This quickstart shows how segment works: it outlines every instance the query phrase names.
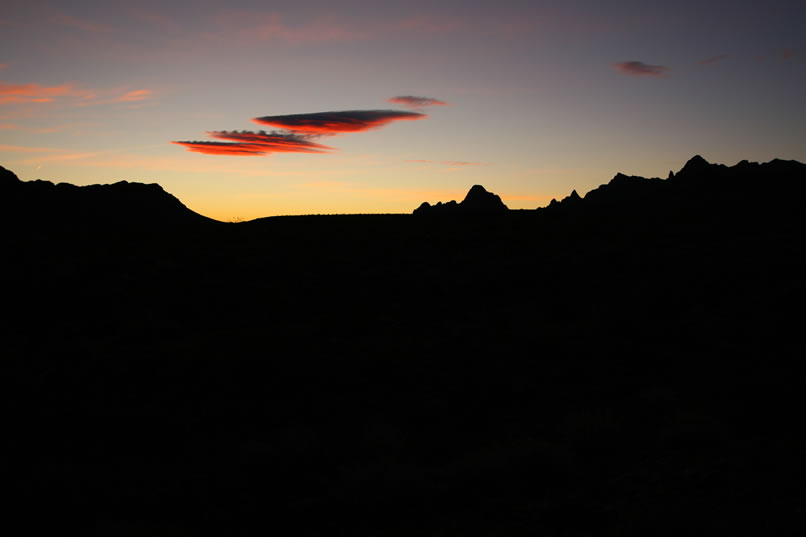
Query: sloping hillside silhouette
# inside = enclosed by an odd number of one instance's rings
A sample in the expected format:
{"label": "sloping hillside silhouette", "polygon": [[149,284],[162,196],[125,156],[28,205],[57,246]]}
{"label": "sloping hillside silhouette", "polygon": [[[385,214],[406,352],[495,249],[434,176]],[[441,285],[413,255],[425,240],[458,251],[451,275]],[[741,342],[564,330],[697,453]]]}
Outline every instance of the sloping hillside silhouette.
{"label": "sloping hillside silhouette", "polygon": [[104,185],[92,185],[80,187],[67,183],[54,183],[42,180],[23,182],[11,171],[0,166],[0,186],[3,196],[3,217],[6,222],[25,222],[25,225],[47,227],[54,226],[54,232],[63,226],[74,227],[116,228],[136,226],[167,230],[215,222],[190,210],[173,196],[167,193],[158,184],[129,183],[125,181]]}
{"label": "sloping hillside silhouette", "polygon": [[[536,210],[437,218],[414,215],[358,215],[267,218],[233,225],[200,220],[159,188],[120,183],[115,189],[21,183],[7,171],[0,173],[5,249],[4,391],[7,413],[9,513],[25,522],[21,535],[256,535],[603,535],[758,534],[790,535],[803,525],[804,444],[798,429],[806,392],[802,305],[806,296],[803,211],[804,165],[790,160],[720,166],[696,157],[667,179],[619,176],[583,196],[574,195]],[[76,199],[84,191],[102,198],[113,190],[123,208],[113,211]]]}

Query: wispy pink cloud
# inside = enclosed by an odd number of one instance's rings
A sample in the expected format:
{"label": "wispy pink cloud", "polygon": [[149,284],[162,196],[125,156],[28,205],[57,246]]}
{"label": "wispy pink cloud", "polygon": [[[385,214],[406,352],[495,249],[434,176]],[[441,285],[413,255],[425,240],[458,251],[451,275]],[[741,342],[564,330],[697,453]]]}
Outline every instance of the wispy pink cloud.
{"label": "wispy pink cloud", "polygon": [[451,32],[464,27],[468,24],[457,18],[418,15],[391,20],[360,20],[354,17],[348,18],[331,15],[324,15],[296,23],[292,23],[276,12],[261,12],[237,10],[229,10],[218,13],[214,20],[216,31],[206,37],[213,39],[235,40],[244,43],[264,42],[268,41],[293,45],[328,42],[346,42],[364,40],[388,36],[392,34],[435,34]]}
{"label": "wispy pink cloud", "polygon": [[95,92],[88,90],[84,90],[77,88],[71,84],[64,84],[56,86],[43,86],[35,83],[21,84],[8,84],[0,81],[0,104],[11,103],[40,102],[50,102],[57,97],[74,97],[88,99],[95,96]]}
{"label": "wispy pink cloud", "polygon": [[652,65],[637,61],[626,61],[626,62],[613,63],[613,67],[623,74],[630,76],[649,76],[662,78],[668,75],[669,68],[661,65]]}
{"label": "wispy pink cloud", "polygon": [[0,104],[21,103],[50,103],[60,99],[69,98],[72,105],[85,106],[91,104],[102,104],[116,102],[132,102],[143,101],[151,96],[152,91],[147,89],[128,91],[121,94],[119,90],[96,90],[79,87],[72,83],[67,83],[54,86],[46,86],[35,83],[17,84],[10,84],[0,81]]}
{"label": "wispy pink cloud", "polygon": [[175,32],[179,30],[178,24],[170,17],[162,13],[154,11],[147,11],[139,9],[134,12],[134,16],[143,21],[148,23],[153,26],[165,30]]}
{"label": "wispy pink cloud", "polygon": [[147,89],[140,89],[127,92],[113,99],[114,102],[133,102],[142,101],[148,98],[152,95],[152,91]]}
{"label": "wispy pink cloud", "polygon": [[349,23],[331,18],[318,18],[293,25],[289,23],[278,13],[234,11],[230,11],[219,14],[216,18],[216,32],[211,37],[245,42],[249,43],[271,41],[289,44],[296,44],[347,41],[363,38],[364,34],[360,29]]}

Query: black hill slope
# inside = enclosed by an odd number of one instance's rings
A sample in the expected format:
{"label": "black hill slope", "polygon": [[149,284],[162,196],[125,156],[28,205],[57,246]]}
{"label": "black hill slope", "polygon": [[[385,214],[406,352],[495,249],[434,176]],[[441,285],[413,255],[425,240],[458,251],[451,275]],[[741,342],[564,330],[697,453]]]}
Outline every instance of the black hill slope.
{"label": "black hill slope", "polygon": [[5,223],[15,223],[30,226],[52,227],[52,231],[57,232],[61,228],[94,227],[99,230],[111,227],[118,231],[123,227],[134,227],[167,230],[214,222],[190,210],[173,196],[167,193],[157,184],[130,183],[126,181],[105,185],[92,185],[80,187],[66,183],[54,183],[42,180],[23,182],[11,171],[0,166],[0,188],[2,192],[2,217]]}
{"label": "black hill slope", "polygon": [[[803,325],[806,290],[803,208],[806,166],[790,160],[720,166],[696,156],[665,180],[617,175],[606,185],[535,210],[508,210],[495,195],[474,186],[463,202],[431,207],[431,214],[280,217],[226,225],[197,216],[156,185],[120,184],[82,188],[20,180],[0,169],[4,255],[3,388],[9,466],[3,482],[14,498],[6,510],[23,523],[15,535],[345,535],[378,537],[413,535],[799,535],[805,526],[806,443],[798,428],[806,402]],[[463,211],[476,204],[493,211]]]}

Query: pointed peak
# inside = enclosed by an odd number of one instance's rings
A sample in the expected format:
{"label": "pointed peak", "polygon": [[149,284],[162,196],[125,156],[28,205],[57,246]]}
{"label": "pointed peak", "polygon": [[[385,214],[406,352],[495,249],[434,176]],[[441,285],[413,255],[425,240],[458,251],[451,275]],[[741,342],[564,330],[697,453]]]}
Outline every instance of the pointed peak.
{"label": "pointed peak", "polygon": [[468,193],[469,194],[472,192],[485,193],[489,192],[481,185],[476,184],[472,186]]}
{"label": "pointed peak", "polygon": [[491,194],[481,185],[476,185],[472,186],[466,195],[463,201],[478,199],[484,199],[488,198]]}
{"label": "pointed peak", "polygon": [[503,203],[499,196],[486,190],[482,185],[474,185],[468,192],[461,204],[465,209],[477,212],[493,212],[508,209]]}
{"label": "pointed peak", "polygon": [[712,165],[707,161],[700,155],[696,155],[689,159],[686,163],[682,169],[685,170],[700,169]]}
{"label": "pointed peak", "polygon": [[575,200],[580,200],[581,198],[575,189],[574,189],[570,195],[569,196],[570,199]]}

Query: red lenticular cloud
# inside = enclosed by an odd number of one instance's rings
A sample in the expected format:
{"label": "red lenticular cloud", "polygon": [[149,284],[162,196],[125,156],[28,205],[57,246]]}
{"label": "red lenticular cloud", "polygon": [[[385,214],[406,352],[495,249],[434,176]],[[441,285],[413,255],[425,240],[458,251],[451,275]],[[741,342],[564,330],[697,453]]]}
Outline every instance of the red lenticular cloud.
{"label": "red lenticular cloud", "polygon": [[221,155],[258,156],[279,152],[302,153],[321,153],[334,149],[330,147],[312,142],[304,136],[289,133],[240,131],[213,131],[206,133],[211,137],[223,140],[229,140],[229,142],[205,141],[176,141],[172,143],[184,146],[190,151],[208,154]]}
{"label": "red lenticular cloud", "polygon": [[359,132],[382,127],[391,122],[402,120],[418,120],[428,118],[426,114],[415,112],[392,110],[356,110],[352,111],[327,112],[260,117],[252,119],[256,123],[285,129],[298,133],[302,133],[310,135],[330,135],[348,132]]}
{"label": "red lenticular cloud", "polygon": [[427,97],[415,96],[395,96],[386,100],[389,102],[402,105],[411,108],[420,108],[428,106],[445,106],[449,103],[436,99]]}
{"label": "red lenticular cloud", "polygon": [[251,131],[213,131],[206,133],[210,136],[219,139],[228,140],[236,142],[258,144],[269,149],[272,152],[293,152],[320,153],[332,150],[334,148],[310,141],[309,137],[296,134],[276,132],[267,133],[262,131],[256,133]]}
{"label": "red lenticular cloud", "polygon": [[646,76],[663,77],[667,76],[669,70],[668,67],[657,65],[651,65],[638,61],[629,61],[612,64],[614,67],[624,75],[633,76]]}
{"label": "red lenticular cloud", "polygon": [[172,143],[184,146],[190,151],[206,154],[217,155],[257,156],[265,155],[268,151],[255,144],[233,143],[204,141],[173,141]]}

